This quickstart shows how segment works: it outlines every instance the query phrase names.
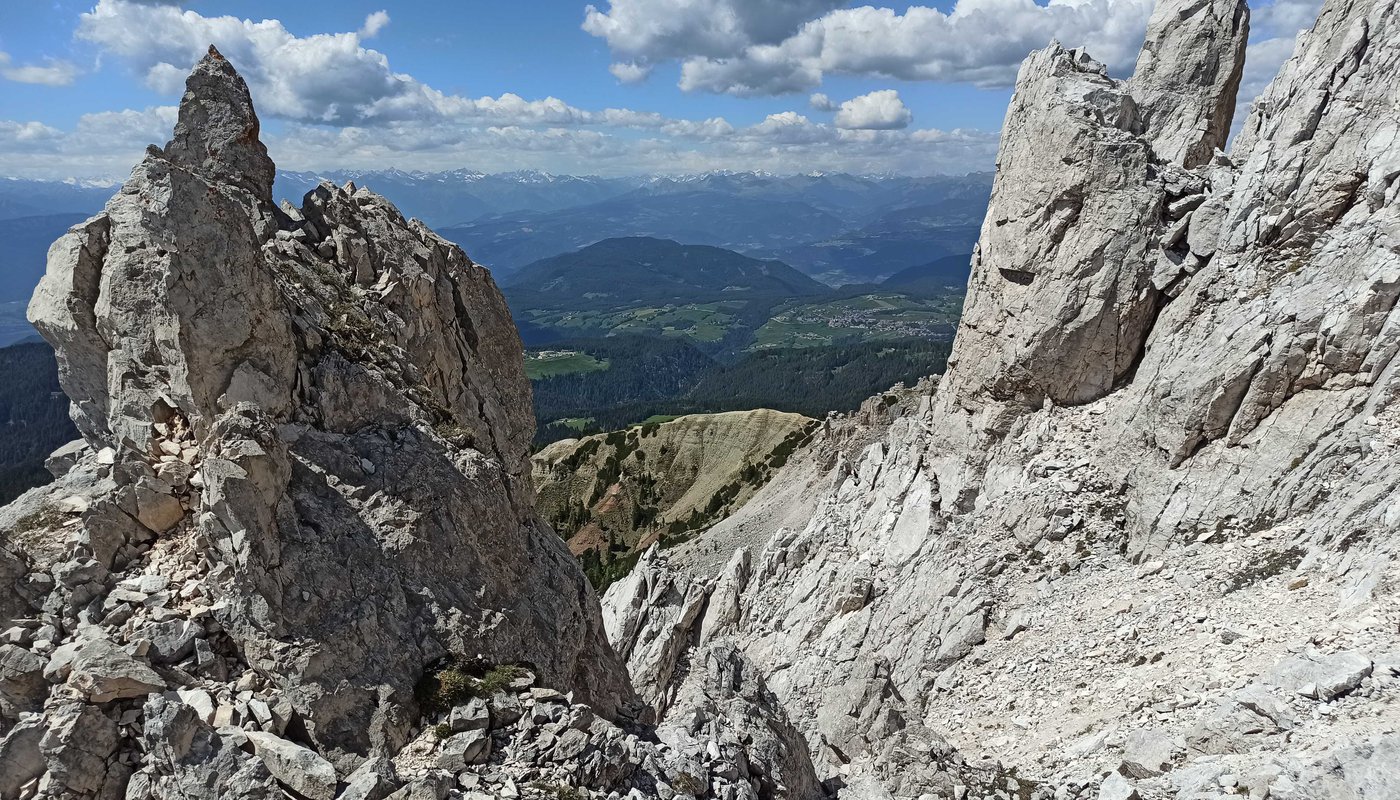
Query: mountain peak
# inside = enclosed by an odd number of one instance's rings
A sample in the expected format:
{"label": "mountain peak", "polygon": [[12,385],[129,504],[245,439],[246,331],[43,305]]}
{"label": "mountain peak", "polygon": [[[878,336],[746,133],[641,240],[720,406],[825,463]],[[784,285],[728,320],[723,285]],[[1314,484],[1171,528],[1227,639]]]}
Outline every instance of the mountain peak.
{"label": "mountain peak", "polygon": [[173,138],[163,150],[163,155],[172,162],[217,183],[236,185],[247,190],[267,204],[271,204],[275,167],[260,139],[260,124],[246,83],[227,58],[211,45],[207,54],[195,67],[186,82],[186,90],[180,102],[178,119]]}
{"label": "mountain peak", "polygon": [[[275,215],[270,205],[273,165],[261,143],[248,88],[227,60],[212,49],[190,75],[173,139],[164,151],[151,151],[101,213],[69,230],[49,250],[47,271],[29,307],[30,319],[52,345],[82,438],[57,480],[0,511],[0,630],[50,607],[58,641],[114,658],[143,681],[128,693],[85,689],[83,717],[49,715],[37,727],[112,731],[60,750],[98,754],[55,784],[54,796],[190,797],[184,785],[214,785],[236,772],[248,779],[219,796],[282,796],[257,760],[301,754],[291,782],[299,796],[332,798],[338,780],[372,756],[392,755],[431,725],[416,688],[446,659],[476,659],[565,687],[601,717],[616,717],[634,695],[604,636],[598,606],[576,561],[529,507],[528,453],[533,424],[519,337],[493,279],[460,251],[368,190],[324,183]],[[167,706],[180,720],[158,714],[167,679],[150,664],[200,678],[212,696],[234,696],[229,680],[244,674],[273,675],[257,700],[308,723],[291,729],[238,715],[233,725],[255,724],[258,755],[240,750],[195,713]],[[217,639],[187,611],[124,615],[125,629],[97,624],[86,607],[146,574],[148,583],[201,586],[198,596],[220,603]],[[137,727],[154,737],[142,756],[149,791],[126,790],[132,771],[109,772],[105,766],[128,758],[98,703],[156,694],[156,705],[134,709]],[[14,589],[16,563],[26,571],[88,570],[93,589],[24,598]],[[405,516],[386,522],[367,501],[411,473],[422,493],[402,500]],[[202,641],[166,651],[132,648],[139,633],[168,623]],[[25,522],[26,541],[52,543],[11,558],[13,521],[53,507],[65,496],[77,512]],[[0,769],[0,797],[15,798],[41,761]],[[160,759],[194,740],[203,754],[188,764]],[[371,488],[350,498],[331,488],[351,482]],[[0,706],[0,731],[15,726],[7,698]]]}

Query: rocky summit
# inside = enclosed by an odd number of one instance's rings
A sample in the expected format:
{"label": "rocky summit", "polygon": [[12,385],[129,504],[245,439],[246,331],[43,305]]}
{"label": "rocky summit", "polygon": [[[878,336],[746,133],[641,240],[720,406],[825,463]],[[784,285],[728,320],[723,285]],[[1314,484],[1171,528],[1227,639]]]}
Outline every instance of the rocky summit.
{"label": "rocky summit", "polygon": [[606,798],[1068,800],[1373,800],[1400,797],[1400,273],[1400,13],[1396,0],[1331,0],[1233,136],[1249,21],[1243,0],[1160,0],[1132,77],[1117,80],[1087,52],[1052,45],[1024,61],[1004,127],[996,178],[948,371],[820,424],[743,505],[697,539],[650,550],[598,600],[564,543],[533,510],[530,397],[517,333],[488,272],[368,190],[322,183],[297,207],[272,203],[272,171],[245,84],[214,50],[191,74],[172,142],[149,151],[107,208],[57,241],[29,315],[55,349],[81,438],[50,457],[55,479],[0,512],[0,798]]}
{"label": "rocky summit", "polygon": [[[751,786],[783,779],[771,743],[790,744],[797,784],[815,781],[797,734],[742,735],[777,712],[752,710],[719,740],[675,727],[663,745],[604,634],[598,601],[566,546],[533,511],[529,453],[534,421],[518,336],[491,276],[457,249],[364,188],[322,184],[299,207],[273,205],[273,173],[246,86],[229,61],[212,49],[190,76],[171,143],[151,148],[104,210],[55,242],[29,317],[55,347],[81,438],[49,460],[57,481],[0,510],[0,798],[345,798],[495,796],[507,790],[552,795],[556,787],[676,794],[675,784]],[[705,704],[748,709],[752,672],[694,687],[692,728],[706,725]]]}

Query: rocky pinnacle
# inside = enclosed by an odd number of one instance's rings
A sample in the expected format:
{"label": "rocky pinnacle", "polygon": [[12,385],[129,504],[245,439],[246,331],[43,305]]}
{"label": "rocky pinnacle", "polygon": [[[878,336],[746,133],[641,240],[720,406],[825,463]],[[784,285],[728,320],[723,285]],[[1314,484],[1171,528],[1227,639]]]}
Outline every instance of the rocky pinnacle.
{"label": "rocky pinnacle", "polygon": [[246,83],[224,56],[211,44],[207,55],[197,64],[187,80],[173,137],[162,152],[170,162],[187,169],[214,183],[239,186],[248,190],[254,197],[271,205],[275,167],[259,137],[260,127]]}
{"label": "rocky pinnacle", "polygon": [[[273,172],[247,86],[229,61],[212,48],[190,74],[173,138],[164,149],[151,147],[105,210],[56,241],[29,316],[54,348],[82,441],[69,447],[57,481],[0,512],[0,577],[23,589],[0,630],[20,615],[43,615],[43,639],[25,638],[36,654],[68,653],[74,664],[37,685],[25,719],[46,743],[37,763],[63,797],[120,796],[129,779],[140,783],[127,797],[188,797],[191,785],[219,786],[209,775],[244,775],[243,788],[262,786],[268,770],[303,796],[318,796],[367,760],[395,755],[429,725],[420,687],[447,663],[526,670],[608,720],[639,712],[627,675],[605,639],[598,603],[574,558],[533,512],[528,457],[534,421],[518,335],[492,276],[458,249],[365,188],[323,184],[296,204],[272,205]],[[60,765],[80,756],[56,738],[74,726],[110,725],[113,735],[71,745],[90,748],[81,767]],[[310,765],[317,786],[283,773],[290,763]],[[190,738],[201,742],[199,764],[181,762]],[[244,739],[223,730],[232,724],[268,735]],[[0,736],[19,719],[1,707]],[[0,762],[22,744],[5,739]]]}

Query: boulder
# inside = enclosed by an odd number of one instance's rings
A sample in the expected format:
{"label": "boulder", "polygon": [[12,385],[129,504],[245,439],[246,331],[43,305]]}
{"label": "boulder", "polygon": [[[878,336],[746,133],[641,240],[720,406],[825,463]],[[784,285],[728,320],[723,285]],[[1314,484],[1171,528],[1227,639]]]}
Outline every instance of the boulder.
{"label": "boulder", "polygon": [[205,637],[205,630],[199,623],[184,619],[176,619],[151,625],[142,631],[143,636],[151,641],[150,650],[152,661],[156,664],[172,664],[182,660],[194,652],[196,640]]}
{"label": "boulder", "polygon": [[18,797],[22,786],[43,774],[47,768],[44,755],[39,746],[45,734],[44,720],[35,716],[19,721],[0,740],[0,798]]}
{"label": "boulder", "polygon": [[467,766],[484,762],[490,753],[491,743],[489,732],[484,729],[476,728],[452,735],[442,742],[437,764],[439,768],[455,773],[464,770]]}
{"label": "boulder", "polygon": [[1353,651],[1345,651],[1333,654],[1323,654],[1313,649],[1302,654],[1285,659],[1274,666],[1268,676],[1269,681],[1286,691],[1319,700],[1331,701],[1356,689],[1366,677],[1372,674],[1373,664],[1369,658]]}
{"label": "boulder", "polygon": [[0,645],[0,719],[16,719],[22,712],[39,710],[48,691],[48,685],[43,673],[47,660],[17,645]]}
{"label": "boulder", "polygon": [[490,728],[490,713],[486,700],[482,698],[472,698],[465,704],[454,707],[449,713],[448,724],[454,732],[460,732],[476,730],[486,730]]}
{"label": "boulder", "polygon": [[338,779],[334,767],[325,759],[310,749],[269,733],[257,731],[246,731],[245,735],[255,755],[266,765],[269,772],[281,783],[309,800],[333,800],[336,794]]}
{"label": "boulder", "polygon": [[1098,800],[1141,800],[1141,796],[1133,785],[1122,774],[1115,772],[1105,777],[1101,784],[1097,796]]}
{"label": "boulder", "polygon": [[1171,737],[1163,732],[1155,730],[1138,730],[1130,734],[1124,747],[1124,752],[1118,771],[1128,778],[1139,779],[1151,777],[1164,773],[1172,768],[1173,756],[1177,748]]}
{"label": "boulder", "polygon": [[71,703],[52,708],[45,718],[45,730],[39,746],[49,772],[62,785],[72,792],[79,794],[96,792],[106,783],[109,762],[119,742],[118,725],[97,706]]}
{"label": "boulder", "polygon": [[368,759],[345,779],[345,787],[338,797],[338,800],[383,800],[399,788],[400,782],[392,762],[385,758],[380,757]]}
{"label": "boulder", "polygon": [[97,639],[82,644],[70,662],[67,683],[84,695],[89,702],[101,704],[117,700],[139,697],[166,689],[165,680],[145,662],[134,657],[107,640]]}

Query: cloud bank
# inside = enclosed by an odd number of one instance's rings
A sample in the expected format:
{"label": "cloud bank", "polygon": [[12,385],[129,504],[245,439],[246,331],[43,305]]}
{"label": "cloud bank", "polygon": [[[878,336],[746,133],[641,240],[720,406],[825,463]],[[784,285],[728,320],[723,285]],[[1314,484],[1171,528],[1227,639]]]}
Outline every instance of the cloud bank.
{"label": "cloud bank", "polygon": [[[836,118],[817,122],[794,111],[777,112],[752,125],[737,125],[722,117],[691,120],[626,108],[583,109],[556,98],[527,99],[516,94],[476,97],[445,93],[391,67],[388,57],[366,44],[393,23],[388,12],[371,13],[357,31],[296,36],[279,21],[207,16],[177,3],[102,0],[80,17],[76,35],[154,90],[178,98],[187,72],[213,42],[243,73],[265,122],[265,137],[278,164],[289,169],[365,168],[446,169],[468,166],[488,171],[530,168],[603,174],[680,173],[722,168],[801,172],[815,170],[865,172],[914,171],[922,174],[990,167],[997,137],[982,131],[911,130],[913,116],[894,90],[877,91],[828,106]],[[89,115],[67,131],[25,119],[0,123],[0,172],[34,177],[121,176],[149,142],[163,143],[175,118],[173,106]],[[692,0],[691,15],[640,33],[638,51],[680,46],[675,37],[703,22],[715,47],[730,33],[752,41],[778,41],[793,24],[838,5],[830,0],[776,0],[772,3],[728,2],[721,17],[705,16],[714,0]],[[651,63],[645,59],[613,70],[620,81],[642,80]],[[647,2],[636,0],[635,13],[646,12]]]}
{"label": "cloud bank", "polygon": [[838,74],[888,79],[963,82],[985,87],[1011,86],[1022,58],[1053,40],[1087,46],[1092,54],[1120,72],[1130,69],[1142,41],[1153,0],[1051,0],[1043,5],[1030,0],[959,0],[948,13],[916,4],[901,14],[891,9],[866,6],[844,9],[845,3],[802,0],[756,3],[739,0],[615,0],[605,12],[590,6],[582,28],[605,41],[614,55],[630,64],[654,65],[671,60],[681,63],[681,89],[748,96],[780,94],[815,89],[827,75]]}
{"label": "cloud bank", "polygon": [[[289,169],[370,168],[507,170],[529,168],[604,174],[677,173],[719,169],[932,173],[991,168],[997,143],[995,132],[914,127],[917,120],[896,89],[887,87],[845,99],[820,91],[790,99],[806,111],[778,110],[752,125],[721,118],[683,119],[627,108],[584,109],[556,97],[526,98],[514,93],[477,97],[446,93],[392,67],[387,56],[368,44],[393,24],[389,12],[375,10],[353,31],[296,36],[280,21],[211,16],[165,0],[101,0],[79,18],[75,37],[96,47],[105,69],[129,69],[148,87],[176,99],[188,71],[213,41],[244,73],[267,125],[265,132],[278,162]],[[993,87],[1008,86],[1023,55],[1053,38],[1083,46],[1121,74],[1132,68],[1152,0],[960,0],[947,12],[916,5],[902,11],[821,0],[616,0],[585,11],[583,30],[606,41],[615,59],[610,72],[623,84],[647,80],[662,63],[677,63],[682,88],[742,95],[811,91],[836,74],[888,80],[960,82]],[[163,142],[173,122],[173,106],[86,115],[65,130],[37,120],[0,120],[0,172],[35,177],[120,177],[149,142]],[[1255,9],[1242,101],[1248,103],[1290,55],[1296,31],[1311,24],[1322,0],[1277,0]],[[0,78],[57,87],[76,81],[83,71],[66,60],[19,64],[0,52]]]}

